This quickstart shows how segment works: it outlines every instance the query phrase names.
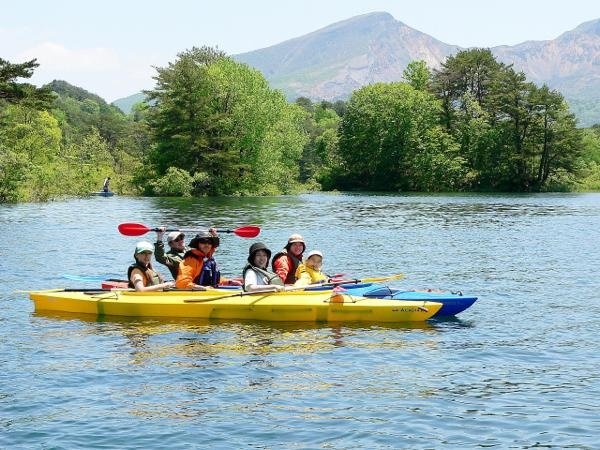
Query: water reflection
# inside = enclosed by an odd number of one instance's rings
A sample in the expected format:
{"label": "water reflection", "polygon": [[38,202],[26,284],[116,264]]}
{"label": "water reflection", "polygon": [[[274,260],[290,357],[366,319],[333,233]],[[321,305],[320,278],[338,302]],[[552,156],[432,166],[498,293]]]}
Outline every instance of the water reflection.
{"label": "water reflection", "polygon": [[[384,324],[347,323],[341,324],[290,322],[268,322],[170,318],[165,320],[132,318],[113,316],[97,316],[89,314],[54,312],[33,312],[33,317],[43,319],[68,322],[70,328],[82,325],[80,332],[91,335],[102,333],[126,338],[120,345],[127,346],[135,364],[142,364],[146,359],[180,356],[186,357],[180,364],[195,364],[200,359],[222,355],[238,355],[253,356],[275,354],[307,354],[347,346],[355,347],[382,346],[401,347],[408,344],[402,341],[403,334],[418,331],[434,333],[440,330],[433,321]],[[374,339],[361,340],[365,333]],[[388,339],[390,330],[394,332],[393,339]]]}

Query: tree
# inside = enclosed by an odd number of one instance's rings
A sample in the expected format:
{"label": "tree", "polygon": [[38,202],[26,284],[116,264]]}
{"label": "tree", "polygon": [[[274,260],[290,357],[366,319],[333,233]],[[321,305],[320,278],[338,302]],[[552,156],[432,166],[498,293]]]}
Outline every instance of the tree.
{"label": "tree", "polygon": [[340,131],[340,156],[343,162],[341,169],[345,174],[341,184],[364,189],[387,190],[418,190],[429,186],[437,190],[460,185],[460,170],[455,173],[459,178],[440,177],[436,185],[432,186],[428,172],[435,168],[437,174],[444,172],[437,169],[441,162],[451,161],[461,168],[464,162],[455,153],[456,148],[451,137],[438,126],[440,104],[431,94],[416,90],[406,83],[378,83],[355,91],[348,104],[348,109],[342,120]]}
{"label": "tree", "polygon": [[281,93],[270,89],[267,82],[259,72],[235,61],[214,49],[205,47],[180,53],[176,61],[165,68],[157,68],[157,88],[147,93],[149,100],[148,122],[155,139],[155,146],[149,161],[156,167],[157,175],[162,177],[171,166],[187,170],[195,180],[203,180],[195,187],[196,193],[223,194],[271,192],[288,189],[289,180],[298,181],[294,174],[305,138],[301,128],[300,108],[287,103]]}
{"label": "tree", "polygon": [[494,81],[498,75],[507,66],[497,62],[489,49],[473,49],[458,52],[456,55],[448,57],[439,70],[434,70],[431,85],[432,92],[442,101],[443,111],[443,123],[450,132],[457,125],[454,121],[456,112],[466,107],[463,99],[466,93],[476,101],[486,113],[491,113],[487,100]]}
{"label": "tree", "polygon": [[421,91],[428,91],[431,78],[431,73],[426,64],[424,60],[418,60],[416,61],[411,61],[407,66],[403,73],[403,77],[406,82],[411,85],[415,89]]}
{"label": "tree", "polygon": [[19,78],[30,78],[33,74],[33,70],[39,66],[35,59],[19,64],[12,64],[8,61],[0,58],[0,107],[2,101],[13,104],[19,103],[23,103],[27,106],[37,109],[48,109],[53,101],[53,97],[49,89],[45,88],[39,89],[32,85],[27,83],[19,83],[15,80]]}
{"label": "tree", "polygon": [[45,111],[39,111],[20,105],[9,105],[0,112],[0,202],[11,202],[25,200],[43,200],[60,191],[61,180],[56,171],[57,158],[61,137],[61,133],[55,118]]}
{"label": "tree", "polygon": [[470,185],[479,189],[514,191],[538,191],[544,189],[554,173],[573,173],[580,143],[580,134],[576,131],[574,117],[568,113],[564,100],[558,93],[549,91],[546,87],[539,88],[527,80],[524,74],[496,61],[490,51],[485,49],[474,49],[461,52],[447,59],[433,77],[432,90],[442,103],[441,121],[460,145],[459,154],[466,160],[469,167],[466,180]]}

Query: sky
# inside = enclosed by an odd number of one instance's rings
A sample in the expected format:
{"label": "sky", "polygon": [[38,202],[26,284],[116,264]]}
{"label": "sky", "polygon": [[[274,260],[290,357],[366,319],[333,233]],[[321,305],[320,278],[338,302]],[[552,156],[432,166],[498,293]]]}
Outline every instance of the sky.
{"label": "sky", "polygon": [[491,47],[499,45],[513,45],[529,40],[550,40],[590,20],[600,19],[600,0],[505,0],[497,1],[473,0],[364,0],[298,0],[291,2],[284,0],[195,0],[52,0],[4,0],[0,10],[0,58],[16,63],[36,58],[40,64],[29,81],[40,86],[55,79],[63,80],[99,95],[109,102],[154,86],[155,67],[162,67],[175,60],[179,52],[204,45],[217,47],[229,54],[237,54],[271,46],[357,15],[378,11],[390,13],[396,19],[443,42],[464,47]]}

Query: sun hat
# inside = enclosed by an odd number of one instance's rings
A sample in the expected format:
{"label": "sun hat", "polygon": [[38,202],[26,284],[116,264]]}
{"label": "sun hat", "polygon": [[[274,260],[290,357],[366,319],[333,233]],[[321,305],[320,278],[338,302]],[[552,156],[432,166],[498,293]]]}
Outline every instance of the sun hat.
{"label": "sun hat", "polygon": [[307,260],[312,256],[320,256],[322,259],[323,257],[323,255],[321,251],[317,250],[311,250],[307,255],[305,258],[305,260]]}
{"label": "sun hat", "polygon": [[285,248],[285,249],[289,251],[293,243],[297,243],[298,242],[303,244],[303,248],[302,252],[304,252],[306,248],[306,246],[303,237],[299,234],[293,234],[288,238],[288,242]]}
{"label": "sun hat", "polygon": [[186,237],[184,236],[186,235],[182,232],[178,231],[171,231],[167,236],[167,243],[169,243],[175,240],[180,236]]}
{"label": "sun hat", "polygon": [[266,252],[267,253],[268,261],[271,257],[272,252],[268,249],[264,243],[260,242],[256,242],[250,246],[249,251],[248,261],[250,264],[254,264],[254,257],[256,252],[260,250],[262,250]]}
{"label": "sun hat", "polygon": [[202,231],[195,235],[191,240],[189,244],[189,247],[197,249],[199,243],[209,243],[215,248],[219,247],[220,241],[219,237],[211,235],[208,231]]}
{"label": "sun hat", "polygon": [[154,251],[154,247],[150,242],[146,241],[141,241],[136,244],[134,255],[136,255],[144,252],[148,252],[153,253]]}

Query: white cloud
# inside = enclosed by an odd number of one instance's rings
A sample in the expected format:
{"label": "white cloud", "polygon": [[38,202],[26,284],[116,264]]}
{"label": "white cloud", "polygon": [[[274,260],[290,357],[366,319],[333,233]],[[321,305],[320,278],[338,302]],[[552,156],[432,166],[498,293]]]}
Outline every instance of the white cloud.
{"label": "white cloud", "polygon": [[120,68],[120,61],[116,52],[112,49],[99,47],[95,48],[70,49],[60,44],[52,42],[43,42],[18,54],[17,59],[22,61],[29,60],[36,58],[42,69],[69,72],[94,72],[111,71]]}
{"label": "white cloud", "polygon": [[153,84],[151,78],[155,71],[151,68],[151,63],[142,55],[123,56],[118,54],[115,50],[105,47],[73,48],[51,41],[46,41],[41,43],[33,44],[8,59],[14,63],[27,61],[35,58],[39,64],[31,78],[27,81],[40,86],[54,80],[64,80],[74,85],[99,95],[108,101],[112,101],[118,98],[128,96],[141,90],[151,88]]}

